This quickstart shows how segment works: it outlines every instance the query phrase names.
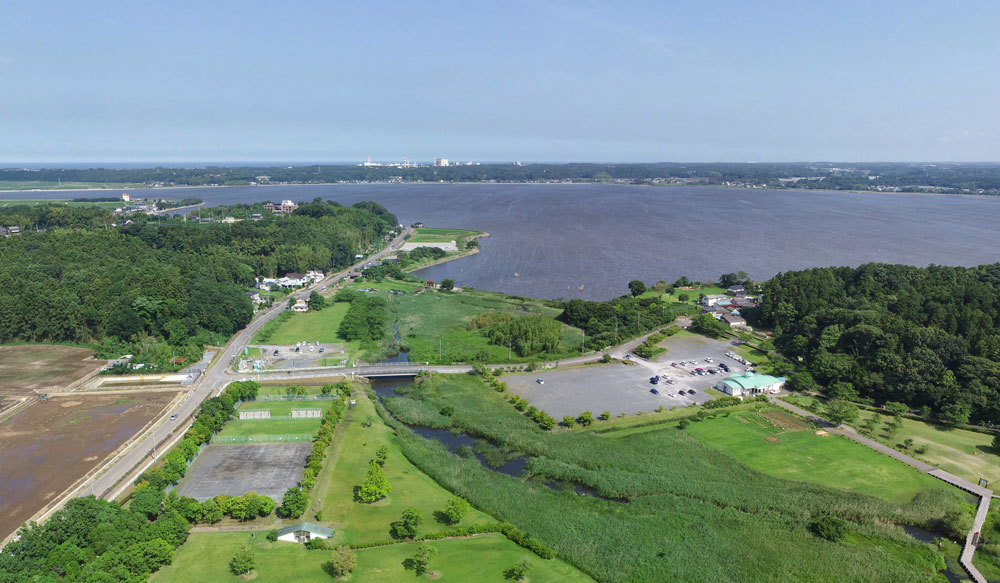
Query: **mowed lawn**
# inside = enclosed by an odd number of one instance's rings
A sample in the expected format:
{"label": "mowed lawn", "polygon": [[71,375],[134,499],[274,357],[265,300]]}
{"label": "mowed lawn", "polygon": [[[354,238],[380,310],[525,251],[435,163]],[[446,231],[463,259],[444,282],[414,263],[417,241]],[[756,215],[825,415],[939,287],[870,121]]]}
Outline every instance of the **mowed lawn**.
{"label": "mowed lawn", "polygon": [[445,242],[456,241],[460,249],[464,247],[464,240],[482,235],[483,233],[478,231],[470,230],[435,228],[417,228],[406,241],[414,243],[421,242]]}
{"label": "mowed lawn", "polygon": [[[992,447],[992,435],[931,424],[911,419],[903,418],[903,425],[890,440],[885,431],[885,426],[892,418],[887,415],[879,414],[879,422],[872,438],[892,447],[901,446],[906,438],[914,439],[913,447],[904,451],[935,466],[976,483],[981,476],[991,482],[1000,483],[1000,458]],[[855,427],[871,416],[873,412],[863,411],[860,415]],[[923,445],[927,447],[925,454],[917,454],[912,450]]]}
{"label": "mowed lawn", "polygon": [[[416,507],[423,515],[423,523],[418,530],[419,534],[496,521],[489,516],[473,508],[457,526],[445,525],[435,520],[434,513],[444,508],[452,495],[407,460],[396,446],[392,430],[385,426],[376,412],[373,403],[362,393],[355,393],[357,404],[353,413],[353,418],[343,435],[338,431],[337,440],[344,439],[343,444],[334,444],[334,451],[340,452],[335,460],[333,455],[326,460],[330,466],[319,476],[326,484],[317,484],[316,492],[327,492],[321,503],[323,523],[334,527],[337,542],[353,543],[385,540],[389,538],[389,524],[397,519],[407,507]],[[369,463],[380,445],[389,445],[390,453],[384,468],[392,490],[387,498],[372,504],[362,504],[354,500],[354,488],[364,481]],[[372,423],[366,428],[367,420]]]}
{"label": "mowed lawn", "polygon": [[944,487],[943,482],[882,454],[837,435],[820,436],[809,430],[778,432],[768,430],[743,418],[754,413],[742,412],[725,417],[720,416],[691,424],[686,430],[696,439],[733,457],[750,467],[774,476],[814,483],[876,496],[897,503],[906,503],[922,490]]}
{"label": "mowed lawn", "polygon": [[[239,583],[249,580],[230,574],[227,563],[242,545],[249,544],[254,550],[258,566],[251,579],[259,583],[328,583],[335,580],[321,567],[330,557],[330,552],[306,550],[301,544],[283,542],[269,543],[261,530],[253,539],[247,532],[195,532],[176,552],[172,563],[151,576],[150,583]],[[543,560],[498,534],[488,534],[471,538],[436,541],[429,543],[439,551],[431,566],[438,581],[500,583],[504,581],[503,572],[525,557],[535,565],[526,580],[532,583],[549,583],[587,581],[593,580],[559,560]],[[357,566],[347,580],[353,583],[386,583],[421,579],[403,567],[403,562],[415,553],[418,544],[399,544],[356,551]]]}
{"label": "mowed lawn", "polygon": [[[256,420],[239,420],[238,416],[227,423],[220,432],[220,436],[258,435],[312,434],[320,427],[321,418],[295,419]],[[262,402],[244,402],[238,410],[270,410],[272,416],[290,416],[291,409],[320,409],[325,410],[331,406],[332,401]]]}
{"label": "mowed lawn", "polygon": [[280,325],[271,336],[266,344],[279,345],[293,345],[297,342],[316,342],[344,344],[348,353],[356,351],[359,343],[345,341],[337,335],[337,331],[349,307],[349,302],[336,302],[331,305],[319,311],[296,313]]}

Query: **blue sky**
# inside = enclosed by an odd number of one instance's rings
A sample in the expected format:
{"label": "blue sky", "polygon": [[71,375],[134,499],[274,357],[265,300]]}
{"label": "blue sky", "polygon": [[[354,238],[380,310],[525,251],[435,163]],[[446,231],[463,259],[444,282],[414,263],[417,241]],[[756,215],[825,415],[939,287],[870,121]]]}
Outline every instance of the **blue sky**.
{"label": "blue sky", "polygon": [[179,161],[334,161],[428,159],[435,156],[484,161],[1000,161],[1000,4],[992,1],[936,2],[853,1],[573,2],[542,0],[503,2],[405,2],[105,1],[83,2],[5,0],[0,48],[0,165],[22,162]]}

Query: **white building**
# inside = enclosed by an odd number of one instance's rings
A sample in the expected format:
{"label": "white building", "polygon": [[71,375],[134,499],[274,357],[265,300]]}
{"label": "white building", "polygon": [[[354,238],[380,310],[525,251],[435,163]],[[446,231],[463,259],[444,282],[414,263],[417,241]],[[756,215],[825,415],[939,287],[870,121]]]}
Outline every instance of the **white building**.
{"label": "white building", "polygon": [[726,294],[711,294],[701,297],[701,303],[706,306],[711,307],[715,305],[719,302],[728,300],[731,298]]}
{"label": "white building", "polygon": [[785,386],[786,378],[747,372],[740,375],[733,375],[718,382],[714,388],[730,396],[753,396],[770,393],[777,393]]}
{"label": "white building", "polygon": [[447,158],[439,158],[435,157],[433,163],[434,166],[445,167],[449,166],[449,159]]}
{"label": "white building", "polygon": [[289,542],[294,542],[305,543],[315,538],[328,539],[332,537],[334,529],[306,522],[301,522],[278,530],[278,540]]}
{"label": "white building", "polygon": [[304,312],[308,311],[308,304],[306,300],[298,299],[292,307],[292,311],[297,312]]}

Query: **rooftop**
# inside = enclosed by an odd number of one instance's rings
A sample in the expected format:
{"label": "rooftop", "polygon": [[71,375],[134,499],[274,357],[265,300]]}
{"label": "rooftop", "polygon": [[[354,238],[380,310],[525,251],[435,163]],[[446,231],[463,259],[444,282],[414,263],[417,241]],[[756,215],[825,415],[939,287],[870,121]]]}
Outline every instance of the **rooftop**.
{"label": "rooftop", "polygon": [[282,528],[278,530],[278,536],[282,536],[294,532],[303,530],[315,534],[330,537],[333,535],[334,529],[307,522],[301,522]]}

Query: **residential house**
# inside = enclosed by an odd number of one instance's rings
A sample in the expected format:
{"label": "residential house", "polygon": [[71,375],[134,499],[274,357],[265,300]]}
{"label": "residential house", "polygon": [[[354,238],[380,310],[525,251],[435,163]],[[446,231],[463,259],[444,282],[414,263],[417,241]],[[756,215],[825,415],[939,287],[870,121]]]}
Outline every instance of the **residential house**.
{"label": "residential house", "polygon": [[278,536],[278,540],[289,542],[306,543],[315,538],[328,539],[332,537],[333,533],[333,529],[307,522],[301,522],[277,530]]}
{"label": "residential house", "polygon": [[21,232],[21,230],[19,226],[9,226],[8,225],[7,230],[9,234],[17,234]]}
{"label": "residential house", "polygon": [[317,270],[308,270],[305,275],[305,278],[315,282],[321,281],[324,277],[323,271]]}
{"label": "residential house", "polygon": [[253,304],[257,306],[265,302],[259,291],[254,290],[249,292],[247,292]]}
{"label": "residential house", "polygon": [[260,280],[257,287],[262,290],[271,290],[273,286],[277,285],[277,279],[273,278],[265,278]]}
{"label": "residential house", "polygon": [[729,301],[729,296],[725,294],[709,294],[703,296],[700,300],[700,304],[711,307],[715,305],[721,301]]}
{"label": "residential house", "polygon": [[745,287],[742,285],[736,285],[730,286],[727,290],[728,294],[734,296],[741,296],[745,295],[746,291]]}
{"label": "residential house", "polygon": [[251,215],[251,220],[256,221],[258,221],[262,219],[262,214],[256,213],[252,214]]}
{"label": "residential house", "polygon": [[731,328],[746,329],[748,328],[746,321],[740,316],[734,313],[725,313],[721,315],[721,320],[729,325]]}
{"label": "residential house", "polygon": [[299,206],[290,200],[283,200],[280,204],[268,203],[264,205],[264,208],[278,214],[292,214]]}
{"label": "residential house", "polygon": [[747,372],[740,375],[733,375],[718,382],[714,388],[730,396],[754,396],[769,393],[777,393],[785,386],[786,378]]}
{"label": "residential house", "polygon": [[302,299],[298,299],[292,307],[292,311],[297,312],[304,312],[308,311],[308,303]]}

